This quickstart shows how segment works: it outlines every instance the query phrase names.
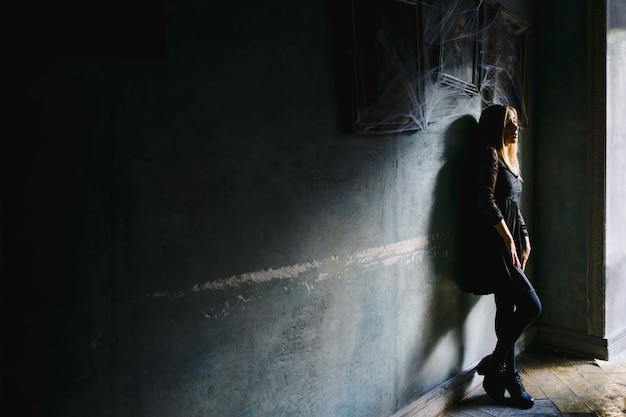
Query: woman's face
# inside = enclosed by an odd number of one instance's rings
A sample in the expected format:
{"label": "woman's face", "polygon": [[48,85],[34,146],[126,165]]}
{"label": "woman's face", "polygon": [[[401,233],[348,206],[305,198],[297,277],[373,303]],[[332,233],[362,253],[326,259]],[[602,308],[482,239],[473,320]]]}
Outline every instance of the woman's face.
{"label": "woman's face", "polygon": [[509,145],[514,144],[518,141],[519,127],[517,115],[515,111],[509,108],[507,111],[504,130],[503,133],[503,141],[505,145]]}

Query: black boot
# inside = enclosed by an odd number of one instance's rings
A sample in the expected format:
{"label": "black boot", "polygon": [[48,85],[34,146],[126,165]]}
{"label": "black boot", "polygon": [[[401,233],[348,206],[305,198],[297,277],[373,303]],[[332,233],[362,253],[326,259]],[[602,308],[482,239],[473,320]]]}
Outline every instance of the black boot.
{"label": "black boot", "polygon": [[519,408],[526,409],[532,408],[534,404],[534,398],[525,391],[519,374],[514,370],[507,370],[504,374],[504,385],[511,397],[511,401],[514,406]]}
{"label": "black boot", "polygon": [[503,365],[493,362],[491,354],[483,358],[476,368],[477,373],[480,375],[484,375],[483,387],[488,395],[497,402],[504,402],[505,398],[504,396],[505,388],[504,382],[505,376],[505,369]]}

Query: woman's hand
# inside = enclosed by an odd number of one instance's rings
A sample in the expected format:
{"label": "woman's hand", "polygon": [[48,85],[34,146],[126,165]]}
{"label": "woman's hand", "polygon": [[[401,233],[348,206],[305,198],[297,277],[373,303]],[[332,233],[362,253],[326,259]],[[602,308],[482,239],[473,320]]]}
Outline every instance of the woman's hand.
{"label": "woman's hand", "polygon": [[510,255],[510,257],[512,261],[513,266],[520,268],[523,268],[522,262],[520,260],[518,256],[516,246],[514,241],[511,237],[510,239],[505,239],[505,244]]}
{"label": "woman's hand", "polygon": [[494,225],[494,226],[499,235],[503,238],[504,242],[510,256],[511,261],[513,266],[520,268],[522,267],[522,263],[521,263],[517,253],[516,246],[513,237],[508,228],[508,227],[503,219],[498,223]]}
{"label": "woman's hand", "polygon": [[522,258],[521,262],[522,266],[521,267],[524,272],[528,260],[530,256],[531,248],[530,240],[528,236],[525,236],[524,246],[522,250]]}

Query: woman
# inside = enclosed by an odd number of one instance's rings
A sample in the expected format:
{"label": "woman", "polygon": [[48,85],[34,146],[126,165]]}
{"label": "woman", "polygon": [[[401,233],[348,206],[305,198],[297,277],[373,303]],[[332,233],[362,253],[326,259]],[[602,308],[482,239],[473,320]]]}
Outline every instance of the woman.
{"label": "woman", "polygon": [[541,312],[541,304],[532,285],[524,273],[531,249],[529,233],[518,205],[522,188],[522,182],[517,155],[519,132],[518,115],[513,107],[502,105],[492,105],[482,112],[478,127],[480,142],[472,159],[473,183],[466,198],[474,205],[471,237],[473,246],[480,245],[481,249],[478,255],[472,253],[468,259],[470,281],[465,281],[465,289],[476,294],[494,294],[496,306],[495,328],[497,343],[493,353],[482,359],[477,368],[477,372],[484,377],[483,386],[488,395],[498,402],[505,402],[505,390],[509,392],[510,400],[516,407],[529,408],[534,405],[534,399],[525,391],[516,369],[515,344],[524,330]]}

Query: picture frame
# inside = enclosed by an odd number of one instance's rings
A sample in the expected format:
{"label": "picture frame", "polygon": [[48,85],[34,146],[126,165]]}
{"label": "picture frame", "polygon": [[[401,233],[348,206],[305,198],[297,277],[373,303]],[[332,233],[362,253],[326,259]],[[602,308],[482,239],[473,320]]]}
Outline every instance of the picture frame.
{"label": "picture frame", "polygon": [[479,0],[457,0],[452,2],[445,8],[445,15],[440,15],[441,28],[438,46],[438,80],[449,86],[455,87],[467,95],[478,95],[480,90],[481,69],[480,62],[480,35],[482,31],[484,8],[484,2]]}
{"label": "picture frame", "polygon": [[529,24],[516,16],[501,3],[490,6],[488,13],[489,17],[489,24],[485,33],[485,38],[483,44],[483,56],[484,80],[482,91],[484,102],[488,104],[494,103],[511,105],[517,109],[519,122],[522,127],[528,126],[528,116],[526,107],[529,37]]}
{"label": "picture frame", "polygon": [[[356,133],[381,134],[422,130],[429,122],[446,119],[451,111],[462,107],[467,100],[482,99],[483,105],[496,104],[509,104],[517,109],[521,127],[527,126],[528,116],[526,109],[529,32],[529,24],[516,16],[500,3],[492,4],[479,0],[459,0],[440,3],[415,0],[351,0],[352,23],[350,55],[351,59],[352,131]],[[432,97],[434,92],[439,101],[426,103],[426,96]]]}
{"label": "picture frame", "polygon": [[379,134],[415,131],[423,128],[423,123],[420,106],[422,98],[421,72],[422,68],[421,55],[420,6],[418,1],[404,0],[352,0],[352,123],[353,131],[357,133]]}

